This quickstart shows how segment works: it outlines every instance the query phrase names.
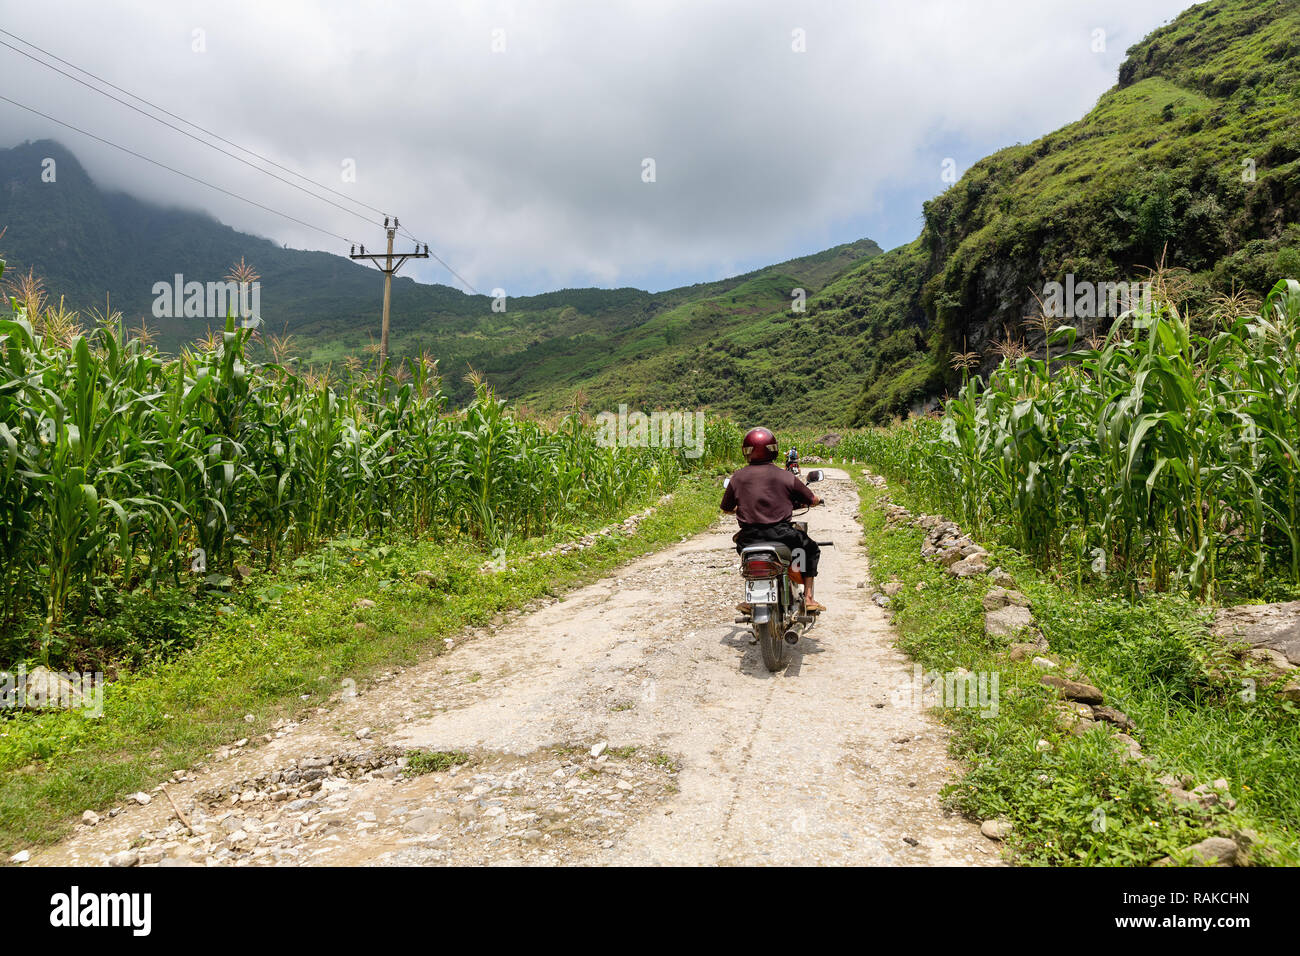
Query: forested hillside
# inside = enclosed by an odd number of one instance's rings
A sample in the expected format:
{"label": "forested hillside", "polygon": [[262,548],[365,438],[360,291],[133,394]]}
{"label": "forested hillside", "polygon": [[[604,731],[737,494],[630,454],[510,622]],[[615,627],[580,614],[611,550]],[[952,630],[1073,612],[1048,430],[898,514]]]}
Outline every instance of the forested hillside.
{"label": "forested hillside", "polygon": [[[1300,274],[1300,8],[1294,0],[1218,0],[1191,8],[1132,48],[1115,85],[1086,117],[1032,143],[1009,147],[975,164],[955,185],[925,206],[925,225],[914,253],[925,261],[919,284],[893,289],[890,300],[872,302],[876,311],[906,317],[928,336],[928,363],[880,358],[880,376],[867,376],[853,420],[879,421],[922,393],[953,385],[960,376],[949,364],[953,353],[976,352],[986,372],[999,360],[994,345],[1006,339],[1035,348],[1043,335],[1024,320],[1037,315],[1045,284],[1071,276],[1092,283],[1144,280],[1157,264],[1186,272],[1177,285],[1192,307],[1201,313],[1215,294],[1236,292],[1260,299],[1278,279]],[[842,281],[839,302],[878,288],[884,256]],[[1082,322],[1085,334],[1098,323]]]}
{"label": "forested hillside", "polygon": [[[171,352],[206,336],[210,323],[202,319],[155,318],[153,284],[181,274],[188,280],[220,281],[241,258],[260,275],[261,310],[267,333],[292,335],[290,350],[306,364],[327,365],[361,353],[377,339],[382,281],[374,269],[328,253],[287,249],[269,240],[240,233],[199,212],[158,207],[127,195],[100,190],[70,151],[48,139],[0,151],[0,228],[8,227],[0,246],[9,263],[8,280],[33,272],[53,299],[64,298],[69,309],[119,311],[132,328],[144,321],[163,350]],[[547,410],[566,405],[580,386],[604,398],[603,376],[618,384],[610,398],[637,403],[699,401],[738,411],[749,394],[720,378],[698,391],[672,390],[657,398],[640,364],[671,353],[688,362],[697,346],[766,314],[789,308],[795,287],[813,294],[837,275],[881,250],[866,239],[741,275],[657,293],[634,289],[567,289],[526,297],[507,296],[504,312],[494,310],[492,297],[398,276],[393,284],[392,347],[395,355],[427,354],[437,358],[453,399],[468,401],[472,391],[462,378],[471,368],[482,372],[508,396]],[[45,159],[54,159],[55,182],[42,181]],[[770,381],[757,394],[768,394],[774,386]]]}

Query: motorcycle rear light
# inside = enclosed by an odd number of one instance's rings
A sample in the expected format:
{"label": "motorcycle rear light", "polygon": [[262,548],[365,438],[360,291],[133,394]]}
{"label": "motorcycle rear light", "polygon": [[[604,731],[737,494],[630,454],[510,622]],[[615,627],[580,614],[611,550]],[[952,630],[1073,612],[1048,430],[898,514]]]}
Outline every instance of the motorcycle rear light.
{"label": "motorcycle rear light", "polygon": [[744,573],[746,577],[759,578],[775,577],[781,574],[783,570],[782,566],[778,561],[762,558],[751,558],[745,562]]}

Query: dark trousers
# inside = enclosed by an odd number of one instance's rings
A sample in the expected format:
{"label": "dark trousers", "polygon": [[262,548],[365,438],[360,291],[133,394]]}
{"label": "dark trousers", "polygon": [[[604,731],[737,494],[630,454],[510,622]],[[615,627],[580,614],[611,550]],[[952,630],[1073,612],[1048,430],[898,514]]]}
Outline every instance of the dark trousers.
{"label": "dark trousers", "polygon": [[746,525],[734,537],[738,554],[744,547],[765,542],[775,542],[783,544],[792,551],[792,568],[807,578],[816,577],[821,548],[806,533],[793,526],[790,522],[779,522],[771,525]]}

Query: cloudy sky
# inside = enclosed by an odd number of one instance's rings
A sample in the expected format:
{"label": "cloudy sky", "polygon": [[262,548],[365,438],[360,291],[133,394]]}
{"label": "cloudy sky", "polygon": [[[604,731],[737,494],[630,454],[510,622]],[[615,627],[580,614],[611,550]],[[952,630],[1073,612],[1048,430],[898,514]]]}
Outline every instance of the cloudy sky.
{"label": "cloudy sky", "polygon": [[[1035,138],[1081,116],[1113,82],[1127,47],[1190,4],[1185,0],[567,0],[395,3],[223,0],[214,3],[40,0],[0,0],[0,28],[173,112],[360,201],[391,212],[480,291],[501,287],[514,295],[565,287],[632,285],[655,290],[716,278],[865,236],[891,248],[919,233],[921,201],[942,191],[945,159],[959,172],[993,149]],[[289,188],[0,47],[0,92],[12,99],[343,237],[379,248],[384,234],[372,212],[369,222]],[[227,224],[298,247],[348,252],[338,240],[210,191],[0,101],[0,146],[53,136],[77,153],[96,180],[152,200],[208,210]],[[411,272],[423,281],[457,282],[432,260]]]}

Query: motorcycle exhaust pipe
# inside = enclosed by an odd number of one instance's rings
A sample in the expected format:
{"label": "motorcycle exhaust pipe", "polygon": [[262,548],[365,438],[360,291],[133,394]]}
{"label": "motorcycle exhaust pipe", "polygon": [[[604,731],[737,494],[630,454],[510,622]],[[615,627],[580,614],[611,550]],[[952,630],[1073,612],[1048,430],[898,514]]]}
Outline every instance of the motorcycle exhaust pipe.
{"label": "motorcycle exhaust pipe", "polygon": [[797,645],[801,638],[801,632],[797,629],[793,628],[785,632],[784,639],[786,643],[792,646]]}

